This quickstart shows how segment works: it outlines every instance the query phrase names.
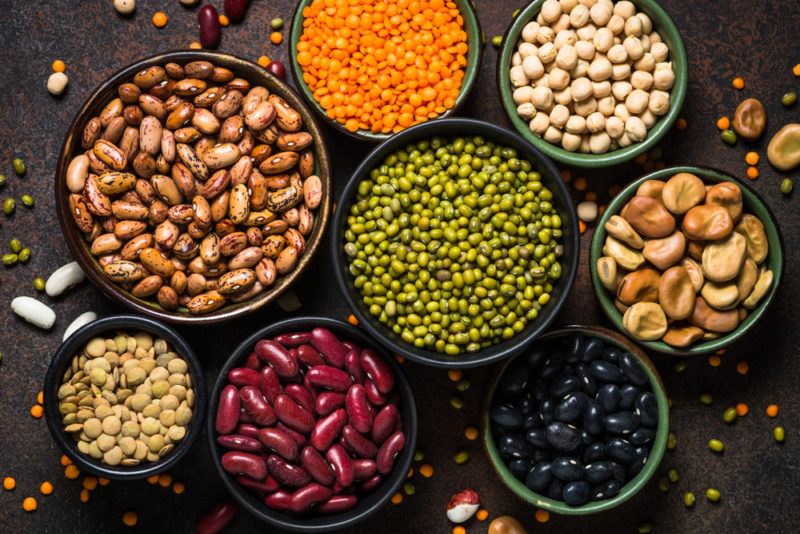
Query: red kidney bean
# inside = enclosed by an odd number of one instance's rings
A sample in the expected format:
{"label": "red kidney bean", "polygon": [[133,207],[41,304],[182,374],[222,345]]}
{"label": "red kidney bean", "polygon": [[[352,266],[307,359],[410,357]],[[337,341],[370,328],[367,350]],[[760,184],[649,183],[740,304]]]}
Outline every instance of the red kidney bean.
{"label": "red kidney bean", "polygon": [[310,342],[313,348],[320,352],[325,359],[329,364],[338,368],[343,368],[345,356],[348,350],[331,331],[325,328],[318,327],[312,330]]}
{"label": "red kidney bean", "polygon": [[264,461],[263,457],[250,453],[237,451],[230,451],[223,454],[221,462],[224,469],[229,473],[235,475],[243,475],[256,480],[263,480],[267,475],[267,466]]}
{"label": "red kidney bean", "polygon": [[270,455],[266,461],[266,467],[271,475],[279,482],[289,487],[296,488],[304,486],[310,482],[310,478],[308,474],[305,470],[298,466],[288,463],[280,457],[276,455]]}
{"label": "red kidney bean", "polygon": [[370,403],[377,407],[386,404],[387,400],[385,396],[381,394],[374,382],[370,379],[366,379],[364,383],[365,392],[368,400],[370,401]]}
{"label": "red kidney bean", "polygon": [[277,491],[281,487],[279,482],[269,475],[262,481],[256,481],[244,476],[236,477],[236,482],[245,487],[258,491],[266,493],[271,493]]}
{"label": "red kidney bean", "polygon": [[260,360],[255,352],[251,352],[248,356],[245,361],[244,367],[252,369],[256,371],[260,370],[262,366]]}
{"label": "red kidney bean", "polygon": [[267,66],[267,70],[274,75],[282,80],[285,80],[286,74],[286,70],[285,66],[282,62],[277,60],[272,60]]}
{"label": "red kidney bean", "polygon": [[220,434],[229,434],[235,429],[239,421],[240,403],[239,392],[235,385],[229,385],[224,388],[220,394],[215,423],[215,429]]}
{"label": "red kidney bean", "polygon": [[332,443],[338,438],[343,428],[347,422],[347,412],[343,409],[338,409],[326,417],[318,420],[311,433],[309,440],[311,445],[321,452],[325,452],[330,448]]}
{"label": "red kidney bean", "polygon": [[221,28],[217,11],[213,6],[206,4],[198,12],[198,19],[200,30],[200,41],[203,47],[212,49],[218,47],[221,37]]}
{"label": "red kidney bean", "polygon": [[373,420],[374,416],[373,409],[367,399],[364,387],[360,384],[354,384],[348,390],[345,399],[345,403],[350,424],[358,431],[365,434],[369,433],[373,425]]}
{"label": "red kidney bean", "polygon": [[395,459],[402,450],[405,444],[405,435],[401,430],[393,434],[381,445],[376,458],[376,463],[380,474],[387,475],[392,471]]}
{"label": "red kidney bean", "polygon": [[326,502],[331,498],[332,494],[330,489],[316,482],[312,482],[294,492],[290,501],[290,510],[298,515],[309,511],[314,507]]}
{"label": "red kidney bean", "polygon": [[270,508],[280,511],[287,512],[290,508],[291,494],[284,490],[279,490],[265,497],[265,505]]}
{"label": "red kidney bean", "polygon": [[399,419],[399,411],[395,405],[390,404],[382,408],[375,417],[372,429],[371,436],[372,441],[379,446],[383,444],[386,439],[395,431],[395,425]]}
{"label": "red kidney bean", "polygon": [[218,436],[217,441],[219,445],[227,449],[254,453],[261,452],[263,448],[258,440],[248,436],[233,434]]}
{"label": "red kidney bean", "polygon": [[325,362],[320,354],[310,345],[302,345],[297,348],[297,357],[299,361],[309,367],[312,367],[318,365],[324,365]]}
{"label": "red kidney bean", "polygon": [[346,392],[352,383],[350,376],[345,372],[338,368],[326,365],[321,365],[312,367],[307,371],[306,376],[311,383],[316,386],[321,387],[340,392]]}
{"label": "red kidney bean", "polygon": [[378,449],[376,445],[366,437],[360,433],[351,425],[346,425],[342,430],[342,435],[347,449],[354,453],[354,455],[363,458],[375,458],[377,454]]}
{"label": "red kidney bean", "polygon": [[316,403],[316,398],[318,394],[318,391],[314,384],[311,382],[307,375],[304,376],[302,381],[303,385],[310,393]]}
{"label": "red kidney bean", "polygon": [[345,406],[345,395],[339,393],[326,391],[319,394],[316,399],[315,410],[321,416],[327,415],[336,409]]}
{"label": "red kidney bean", "polygon": [[315,448],[311,446],[305,446],[301,453],[301,467],[316,481],[326,486],[331,486],[334,482],[334,473],[331,467],[327,462]]}
{"label": "red kidney bean", "polygon": [[375,384],[380,392],[384,394],[391,392],[394,386],[394,376],[389,366],[376,352],[368,348],[361,351],[360,364],[366,374]]}
{"label": "red kidney bean", "polygon": [[224,0],[223,8],[226,16],[234,23],[239,23],[243,20],[250,1],[251,0]]}
{"label": "red kidney bean", "polygon": [[334,495],[326,502],[319,506],[316,510],[318,514],[335,514],[342,513],[351,509],[357,504],[358,498],[354,495]]}
{"label": "red kidney bean", "polygon": [[284,393],[294,400],[298,404],[309,412],[314,412],[315,408],[315,401],[310,391],[300,384],[289,384],[284,387]]}
{"label": "red kidney bean", "polygon": [[377,472],[377,465],[374,460],[361,458],[351,460],[354,469],[355,481],[365,481],[374,476]]}
{"label": "red kidney bean", "polygon": [[254,386],[244,386],[239,393],[246,412],[248,416],[252,418],[254,422],[262,427],[272,425],[276,420],[276,414],[260,390],[260,389]]}
{"label": "red kidney bean", "polygon": [[236,502],[231,499],[226,499],[219,502],[204,516],[197,522],[195,529],[197,534],[216,534],[223,530],[236,514],[238,509]]}
{"label": "red kidney bean", "polygon": [[311,332],[297,332],[291,333],[281,334],[275,337],[274,340],[287,348],[295,348],[301,345],[309,343],[311,339]]}
{"label": "red kidney bean", "polygon": [[347,349],[349,351],[355,351],[360,354],[361,350],[360,346],[354,342],[350,340],[346,340],[341,342]]}
{"label": "red kidney bean", "polygon": [[262,428],[258,434],[258,439],[266,448],[270,449],[288,461],[293,462],[297,460],[298,456],[298,444],[291,435],[277,428]]}
{"label": "red kidney bean", "polygon": [[361,366],[359,352],[349,349],[345,357],[345,364],[344,362],[345,369],[351,376],[354,382],[360,384],[364,382],[365,376]]}
{"label": "red kidney bean", "polygon": [[285,432],[291,436],[297,443],[299,448],[305,447],[308,443],[306,435],[298,432],[288,427],[279,421],[274,427]]}
{"label": "red kidney bean", "polygon": [[259,388],[269,403],[274,405],[275,398],[282,393],[282,390],[279,377],[273,368],[266,365],[260,372],[259,381]]}
{"label": "red kidney bean", "polygon": [[256,425],[245,423],[238,425],[234,433],[237,434],[252,438],[257,440],[258,433],[259,429]]}
{"label": "red kidney bean", "polygon": [[381,475],[376,475],[362,483],[359,488],[362,493],[368,493],[372,491],[378,487],[382,483],[382,479]]}
{"label": "red kidney bean", "polygon": [[295,402],[287,395],[282,394],[275,398],[274,404],[277,417],[287,426],[299,432],[306,433],[311,432],[315,424],[315,420],[311,412],[308,412]]}
{"label": "red kidney bean", "polygon": [[342,486],[347,487],[353,484],[355,474],[352,463],[347,453],[342,446],[338,444],[333,444],[328,450],[326,454],[326,458],[333,468],[335,478]]}
{"label": "red kidney bean", "polygon": [[239,422],[242,423],[249,424],[253,424],[254,422],[252,418],[246,413],[244,408],[243,405],[240,409],[239,418]]}
{"label": "red kidney bean", "polygon": [[283,378],[295,377],[299,370],[297,360],[293,358],[287,349],[283,346],[275,341],[263,339],[256,344],[255,350],[258,356],[273,367],[278,375]]}
{"label": "red kidney bean", "polygon": [[240,367],[238,368],[234,368],[229,371],[227,377],[229,382],[239,387],[248,385],[253,386],[258,386],[259,382],[259,374],[257,370],[252,369],[245,367]]}

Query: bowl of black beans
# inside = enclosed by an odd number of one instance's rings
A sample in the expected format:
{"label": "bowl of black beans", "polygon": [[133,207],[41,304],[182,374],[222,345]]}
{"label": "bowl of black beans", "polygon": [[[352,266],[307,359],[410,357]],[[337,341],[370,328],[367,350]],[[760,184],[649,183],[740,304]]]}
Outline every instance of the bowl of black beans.
{"label": "bowl of black beans", "polygon": [[665,451],[669,427],[667,398],[657,370],[643,351],[617,333],[595,326],[572,326],[550,332],[537,339],[527,351],[508,361],[500,368],[487,390],[483,415],[483,441],[490,463],[503,481],[516,495],[540,508],[561,514],[580,515],[610,509],[633,497],[655,473]]}

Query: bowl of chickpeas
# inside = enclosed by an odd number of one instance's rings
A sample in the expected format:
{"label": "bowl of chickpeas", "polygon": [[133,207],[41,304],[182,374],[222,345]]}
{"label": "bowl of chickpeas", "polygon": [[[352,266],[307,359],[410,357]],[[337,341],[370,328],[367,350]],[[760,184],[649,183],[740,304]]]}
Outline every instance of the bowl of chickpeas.
{"label": "bowl of chickpeas", "polygon": [[516,17],[504,36],[497,64],[497,80],[502,104],[514,128],[528,141],[552,158],[562,163],[585,168],[607,167],[630,160],[654,147],[677,120],[687,90],[688,70],[686,54],[679,31],[666,11],[655,0],[535,0]]}

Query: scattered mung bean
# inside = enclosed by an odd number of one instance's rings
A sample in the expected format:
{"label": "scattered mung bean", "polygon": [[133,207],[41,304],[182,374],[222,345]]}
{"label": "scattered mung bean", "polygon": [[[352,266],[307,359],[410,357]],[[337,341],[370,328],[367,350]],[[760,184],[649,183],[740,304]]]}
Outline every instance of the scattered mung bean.
{"label": "scattered mung bean", "polygon": [[20,240],[16,238],[14,238],[10,240],[9,245],[10,250],[14,253],[19,253],[22,249],[22,244]]}
{"label": "scattered mung bean", "polygon": [[695,497],[693,493],[691,492],[686,492],[683,496],[683,501],[686,507],[689,508],[693,506],[695,502]]}
{"label": "scattered mung bean", "polygon": [[732,423],[736,420],[737,416],[736,409],[733,407],[729,407],[724,410],[723,415],[723,420],[727,423]]}
{"label": "scattered mung bean", "polygon": [[794,92],[788,92],[783,95],[781,100],[782,104],[787,107],[794,105],[797,100],[797,94]]}
{"label": "scattered mung bean", "polygon": [[15,265],[18,262],[19,258],[18,254],[11,253],[7,253],[2,256],[2,261],[3,265],[7,267]]}
{"label": "scattered mung bean", "polygon": [[19,252],[18,256],[19,260],[21,263],[25,263],[29,260],[31,256],[31,252],[30,248],[25,247]]}
{"label": "scattered mung bean", "polygon": [[722,141],[731,146],[735,145],[737,141],[737,137],[733,130],[724,130],[721,134]]}
{"label": "scattered mung bean", "polygon": [[45,290],[45,281],[42,277],[38,277],[34,279],[33,284],[35,289],[40,292]]}
{"label": "scattered mung bean", "polygon": [[719,490],[712,488],[708,488],[706,491],[706,496],[709,501],[715,503],[719,501],[721,497]]}
{"label": "scattered mung bean", "polygon": [[778,442],[783,442],[785,439],[785,431],[784,427],[780,426],[776,426],[773,430],[773,435],[774,439]]}
{"label": "scattered mung bean", "polygon": [[791,194],[793,189],[793,182],[791,178],[784,178],[780,184],[780,190],[782,194],[787,196]]}
{"label": "scattered mung bean", "polygon": [[10,197],[5,199],[3,206],[3,211],[5,215],[11,215],[15,211],[16,203],[14,199]]}
{"label": "scattered mung bean", "polygon": [[708,445],[709,449],[715,452],[719,453],[723,452],[724,448],[724,443],[721,441],[717,439],[713,439],[709,440]]}
{"label": "scattered mung bean", "polygon": [[12,166],[14,171],[18,176],[22,176],[26,174],[27,170],[25,162],[20,158],[14,158],[12,162]]}
{"label": "scattered mung bean", "polygon": [[31,208],[33,207],[35,202],[33,197],[31,195],[27,194],[23,194],[20,199],[22,203],[25,207]]}

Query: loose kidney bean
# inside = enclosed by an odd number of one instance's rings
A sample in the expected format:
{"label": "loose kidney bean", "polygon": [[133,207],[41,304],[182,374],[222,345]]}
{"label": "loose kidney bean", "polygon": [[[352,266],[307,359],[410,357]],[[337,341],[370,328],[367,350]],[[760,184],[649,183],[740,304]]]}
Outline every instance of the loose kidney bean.
{"label": "loose kidney bean", "polygon": [[343,428],[347,422],[347,412],[343,409],[338,409],[329,415],[317,421],[310,436],[309,440],[311,445],[321,452],[325,452],[330,448],[332,443],[338,438]]}
{"label": "loose kidney bean", "polygon": [[339,393],[326,391],[319,394],[316,399],[316,404],[315,408],[317,413],[321,416],[327,415],[336,409],[345,406],[345,395]]}
{"label": "loose kidney bean", "polygon": [[265,505],[273,509],[286,512],[290,509],[291,494],[284,490],[279,490],[265,497]]}
{"label": "loose kidney bean", "polygon": [[299,361],[309,367],[312,367],[318,365],[324,365],[325,362],[320,354],[310,345],[302,345],[297,348],[297,357]]}
{"label": "loose kidney bean", "polygon": [[197,534],[218,534],[231,521],[236,514],[238,509],[236,502],[231,499],[226,499],[219,502],[204,516],[196,524],[195,530]]}
{"label": "loose kidney bean", "polygon": [[292,357],[288,350],[280,344],[274,341],[265,339],[258,342],[255,348],[256,354],[263,360],[271,365],[279,376],[285,378],[289,378],[297,375],[299,368],[296,359]]}
{"label": "loose kidney bean", "polygon": [[295,348],[310,342],[311,338],[311,332],[296,332],[294,333],[280,334],[274,338],[274,340],[287,348]]}
{"label": "loose kidney bean", "polygon": [[387,403],[387,398],[379,391],[375,383],[371,379],[367,379],[364,383],[365,392],[369,402],[375,406],[382,406]]}
{"label": "loose kidney bean", "polygon": [[354,382],[360,384],[364,382],[365,375],[361,366],[359,352],[352,350],[348,350],[347,355],[346,353],[344,366],[346,371],[350,374]]}
{"label": "loose kidney bean", "polygon": [[326,502],[331,498],[332,493],[329,488],[315,482],[313,482],[294,492],[290,501],[290,510],[297,514],[301,514],[307,512],[316,506]]}
{"label": "loose kidney bean", "polygon": [[261,369],[261,364],[260,360],[255,352],[251,352],[248,356],[245,361],[245,367],[258,371]]}
{"label": "loose kidney bean", "polygon": [[224,0],[223,7],[225,15],[234,23],[240,23],[244,18],[247,9],[250,3],[250,0]]}
{"label": "loose kidney bean", "polygon": [[221,28],[217,11],[213,6],[206,4],[198,12],[198,19],[200,30],[200,41],[203,48],[212,49],[218,47],[221,37]]}
{"label": "loose kidney bean", "polygon": [[335,481],[333,469],[315,448],[311,446],[305,446],[301,453],[301,467],[316,481],[326,486],[331,486]]}
{"label": "loose kidney bean", "polygon": [[258,440],[248,436],[233,434],[218,436],[217,441],[219,445],[227,449],[256,453],[261,452],[263,448]]}
{"label": "loose kidney bean", "polygon": [[393,434],[381,445],[376,458],[376,463],[380,474],[384,475],[388,475],[392,470],[396,456],[401,452],[405,444],[405,435],[401,430]]}
{"label": "loose kidney bean", "polygon": [[374,458],[377,454],[378,449],[376,445],[350,425],[346,425],[342,430],[343,439],[345,443],[345,447],[351,451],[356,456],[363,458]]}
{"label": "loose kidney bean", "polygon": [[256,480],[263,480],[267,475],[267,466],[263,457],[250,453],[238,451],[229,451],[224,454],[221,461],[224,469],[229,473],[235,475],[243,475]]}
{"label": "loose kidney bean", "polygon": [[276,421],[276,414],[258,387],[252,386],[244,386],[239,393],[246,412],[249,417],[257,424],[261,426],[268,426],[272,424]]}
{"label": "loose kidney bean", "polygon": [[316,328],[311,331],[310,342],[313,348],[320,352],[325,359],[329,364],[338,368],[342,368],[344,364],[344,360],[348,349],[339,340],[330,330],[323,328]]}
{"label": "loose kidney bean", "polygon": [[345,403],[350,424],[357,430],[362,433],[369,433],[373,425],[373,410],[367,399],[364,387],[360,384],[354,384],[348,390],[345,399]]}
{"label": "loose kidney bean", "polygon": [[315,422],[312,413],[307,411],[295,402],[287,395],[282,394],[275,398],[274,404],[277,417],[287,426],[299,432],[306,433],[310,432],[314,428]]}
{"label": "loose kidney bean", "polygon": [[318,507],[316,511],[321,514],[333,514],[342,513],[351,509],[357,504],[358,498],[354,495],[334,495],[329,500]]}
{"label": "loose kidney bean", "polygon": [[386,439],[394,432],[396,423],[399,419],[399,411],[395,405],[389,404],[382,408],[375,417],[372,429],[371,436],[372,441],[379,446],[383,444]]}
{"label": "loose kidney bean", "polygon": [[269,403],[274,405],[275,398],[282,393],[282,390],[279,377],[273,368],[266,365],[260,372],[259,388]]}
{"label": "loose kidney bean", "polygon": [[381,393],[386,394],[392,391],[394,384],[394,377],[390,368],[376,352],[368,348],[361,351],[360,363],[363,369],[366,374],[375,384]]}
{"label": "loose kidney bean", "polygon": [[381,475],[375,475],[375,476],[367,480],[361,484],[359,488],[361,492],[366,493],[370,492],[377,488],[381,484],[382,480]]}
{"label": "loose kidney bean", "polygon": [[310,482],[310,478],[308,474],[305,470],[298,466],[288,463],[277,455],[270,455],[266,461],[266,468],[273,477],[279,482],[289,487],[298,488],[304,486]]}
{"label": "loose kidney bean", "polygon": [[266,448],[270,449],[288,461],[293,462],[298,458],[298,444],[291,435],[277,428],[262,428],[258,434],[258,439]]}
{"label": "loose kidney bean", "polygon": [[258,433],[259,429],[256,425],[244,423],[238,425],[234,433],[240,435],[252,438],[257,440]]}
{"label": "loose kidney bean", "polygon": [[271,493],[280,489],[280,483],[268,474],[265,479],[261,481],[256,481],[244,476],[236,477],[236,481],[241,485],[254,490],[266,493]]}
{"label": "loose kidney bean", "polygon": [[357,481],[365,481],[374,476],[377,472],[377,465],[374,460],[362,458],[352,460],[356,482]]}
{"label": "loose kidney bean", "polygon": [[305,447],[308,443],[306,435],[298,432],[288,427],[279,421],[275,426],[276,428],[285,432],[291,436],[297,443],[299,448]]}
{"label": "loose kidney bean", "polygon": [[300,384],[287,384],[284,388],[284,393],[294,400],[298,404],[309,412],[314,412],[315,408],[315,401],[310,391]]}
{"label": "loose kidney bean", "polygon": [[326,454],[326,458],[331,465],[336,479],[342,486],[347,487],[353,484],[355,475],[352,463],[347,453],[342,446],[338,444],[333,444],[328,450]]}
{"label": "loose kidney bean", "polygon": [[216,431],[220,434],[229,434],[235,429],[239,421],[240,403],[239,392],[235,385],[228,385],[221,391],[216,415],[215,426]]}
{"label": "loose kidney bean", "polygon": [[352,383],[350,376],[345,372],[338,368],[326,365],[319,365],[311,368],[307,371],[306,376],[313,385],[340,392],[346,392]]}
{"label": "loose kidney bean", "polygon": [[230,370],[227,376],[229,382],[239,387],[248,385],[253,386],[258,386],[259,382],[259,375],[258,371],[247,367],[240,367],[238,368],[234,368]]}

